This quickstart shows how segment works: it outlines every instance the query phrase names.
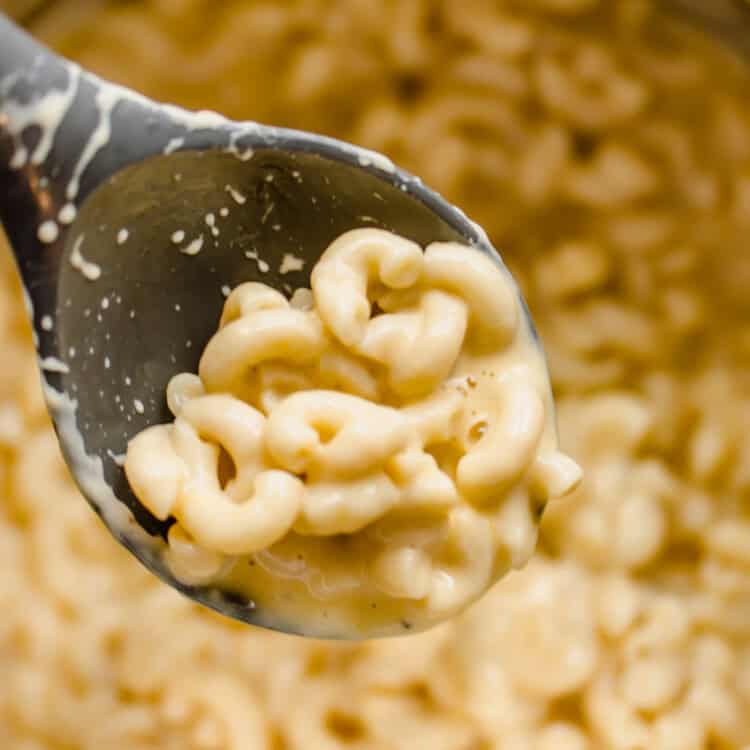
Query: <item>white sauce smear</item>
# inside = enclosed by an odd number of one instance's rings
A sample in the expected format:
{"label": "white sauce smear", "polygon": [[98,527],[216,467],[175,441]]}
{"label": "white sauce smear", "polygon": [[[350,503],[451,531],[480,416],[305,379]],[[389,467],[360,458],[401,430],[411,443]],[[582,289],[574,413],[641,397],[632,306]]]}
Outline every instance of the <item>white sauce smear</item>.
{"label": "white sauce smear", "polygon": [[186,247],[180,248],[180,252],[186,255],[193,256],[197,255],[202,249],[204,240],[204,236],[201,234],[199,237],[191,241]]}
{"label": "white sauce smear", "polygon": [[84,277],[91,281],[97,280],[101,275],[101,267],[97,264],[86,260],[81,253],[81,246],[84,239],[84,235],[80,235],[76,240],[73,247],[70,258],[70,263],[73,268],[81,272]]}
{"label": "white sauce smear", "polygon": [[263,273],[268,272],[270,268],[269,264],[265,261],[259,258],[257,251],[245,251],[245,257],[251,260],[255,260],[257,264],[258,269]]}
{"label": "white sauce smear", "polygon": [[247,198],[237,190],[230,185],[228,183],[225,187],[225,189],[230,195],[237,204],[242,205],[246,202]]}
{"label": "white sauce smear", "polygon": [[57,223],[52,220],[48,220],[39,225],[37,235],[39,240],[46,244],[50,244],[56,241],[59,235],[59,229]]}
{"label": "white sauce smear", "polygon": [[303,258],[290,253],[285,253],[283,257],[282,262],[279,268],[279,271],[281,275],[291,272],[300,271],[304,268],[305,262]]}

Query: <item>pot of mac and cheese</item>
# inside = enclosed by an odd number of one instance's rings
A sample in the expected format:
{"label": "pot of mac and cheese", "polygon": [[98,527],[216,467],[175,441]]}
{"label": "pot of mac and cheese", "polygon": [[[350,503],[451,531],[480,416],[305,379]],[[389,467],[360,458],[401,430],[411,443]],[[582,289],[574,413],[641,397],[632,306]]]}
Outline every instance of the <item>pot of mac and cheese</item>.
{"label": "pot of mac and cheese", "polygon": [[562,446],[584,469],[584,481],[570,496],[549,503],[542,520],[538,550],[525,569],[511,573],[461,616],[426,632],[395,639],[342,643],[310,640],[249,628],[199,607],[155,579],[112,539],[77,491],[64,466],[45,410],[18,280],[5,242],[0,255],[0,482],[0,602],[0,748],[16,750],[737,750],[750,746],[750,337],[750,255],[745,251],[750,224],[750,9],[744,3],[626,0],[288,0],[85,2],[0,2],[49,46],[105,77],[184,107],[214,109],[228,116],[317,131],[382,151],[454,202],[485,227],[524,292],[546,348]]}

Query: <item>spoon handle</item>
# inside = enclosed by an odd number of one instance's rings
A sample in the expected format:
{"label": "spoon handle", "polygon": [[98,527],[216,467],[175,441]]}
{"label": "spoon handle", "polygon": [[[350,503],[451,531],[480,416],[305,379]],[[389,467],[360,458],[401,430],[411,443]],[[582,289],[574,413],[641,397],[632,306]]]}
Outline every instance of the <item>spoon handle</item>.
{"label": "spoon handle", "polygon": [[[20,70],[31,68],[37,58],[41,55],[52,57],[52,53],[43,47],[28,34],[13,23],[4,14],[0,13],[0,82]],[[0,106],[2,102],[3,89],[0,85]]]}
{"label": "spoon handle", "polygon": [[[71,75],[65,62],[40,44],[0,13],[0,197],[0,217],[20,265],[24,265],[20,251],[37,252],[37,229],[55,207],[49,179],[42,165],[51,155],[65,104],[65,93]],[[68,105],[72,104],[72,91]]]}
{"label": "spoon handle", "polygon": [[[50,152],[54,133],[45,133],[47,121],[52,121],[64,113],[59,111],[64,103],[55,93],[71,76],[69,65],[0,13],[0,169],[22,171],[28,164],[39,166]],[[34,125],[40,126],[41,133],[24,133],[25,128]],[[43,111],[45,102],[47,111]]]}
{"label": "spoon handle", "polygon": [[179,143],[187,128],[169,115],[169,109],[100,79],[48,50],[0,13],[0,219],[8,235],[23,277],[29,286],[43,258],[58,255],[68,227],[75,218],[80,205],[89,193],[123,166],[163,151],[169,142]]}
{"label": "spoon handle", "polygon": [[[53,185],[53,143],[57,140],[55,130],[44,127],[44,113],[40,111],[40,103],[48,102],[47,120],[65,103],[55,92],[63,90],[70,75],[63,60],[52,53],[0,13],[0,219],[10,242],[20,272],[38,317],[51,309],[53,299],[40,291],[56,273],[59,252],[52,242],[43,243],[40,239],[40,227],[58,214],[58,194]],[[61,234],[56,224],[48,224],[41,235],[53,240],[52,234]]]}

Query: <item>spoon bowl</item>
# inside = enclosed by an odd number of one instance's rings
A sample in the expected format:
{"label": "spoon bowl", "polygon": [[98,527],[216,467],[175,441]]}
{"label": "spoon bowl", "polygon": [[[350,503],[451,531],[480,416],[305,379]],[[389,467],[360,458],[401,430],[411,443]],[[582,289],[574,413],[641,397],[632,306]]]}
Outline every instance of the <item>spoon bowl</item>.
{"label": "spoon bowl", "polygon": [[[245,281],[260,281],[290,295],[298,288],[309,287],[309,272],[330,242],[347,230],[368,225],[390,230],[424,245],[432,241],[466,240],[472,225],[450,222],[461,216],[420,186],[416,195],[413,180],[399,170],[382,174],[341,157],[339,144],[325,141],[326,150],[294,149],[310,139],[290,131],[282,149],[262,146],[246,162],[220,150],[188,150],[152,157],[129,166],[110,177],[87,198],[66,235],[58,271],[53,330],[48,334],[50,348],[40,354],[63,362],[67,371],[50,374],[58,380],[54,387],[77,400],[75,417],[87,454],[100,458],[104,480],[149,535],[164,537],[170,524],[155,519],[134,497],[120,463],[129,439],[149,425],[171,421],[164,394],[170,378],[178,372],[196,372],[202,351],[217,327],[227,290]],[[102,514],[114,534],[161,577],[195,599],[245,621],[265,624],[264,614],[231,593],[210,587],[187,587],[172,576],[139,533],[134,540],[123,534],[122,523]],[[101,273],[94,281],[69,261],[75,249]],[[81,459],[69,451],[63,439],[63,450],[71,467],[79,466]]]}
{"label": "spoon bowl", "polygon": [[501,262],[482,230],[418,180],[382,156],[333,139],[297,131],[229,121],[212,112],[193,113],[158,103],[102,80],[55,56],[0,16],[0,214],[15,255],[29,301],[46,396],[64,456],[82,492],[118,540],[158,576],[192,598],[238,620],[292,632],[245,597],[210,586],[188,586],[174,578],[160,556],[169,522],[158,521],[134,498],[121,465],[128,440],[149,425],[171,421],[164,395],[167,383],[176,372],[196,372],[201,351],[216,330],[227,290],[244,281],[261,281],[291,296],[295,289],[309,286],[309,273],[330,241],[356,227],[381,227],[425,245],[435,241],[458,241],[474,245]]}

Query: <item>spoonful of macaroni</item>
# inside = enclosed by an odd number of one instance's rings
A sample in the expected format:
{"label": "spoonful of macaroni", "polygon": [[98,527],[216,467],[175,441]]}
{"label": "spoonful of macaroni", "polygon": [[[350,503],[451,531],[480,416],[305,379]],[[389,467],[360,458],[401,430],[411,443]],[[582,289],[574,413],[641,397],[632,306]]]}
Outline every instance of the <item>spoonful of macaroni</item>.
{"label": "spoonful of macaroni", "polygon": [[67,463],[83,494],[116,538],[162,579],[195,600],[244,622],[316,637],[360,638],[418,631],[457,614],[512,568],[522,567],[533,552],[539,519],[546,502],[571,490],[581,478],[578,466],[558,449],[551,392],[541,345],[515,283],[479,226],[382,155],[313,134],[228,120],[213,112],[191,112],[155,102],[107,82],[54,55],[0,16],[0,216],[13,248],[29,302],[45,395]]}

